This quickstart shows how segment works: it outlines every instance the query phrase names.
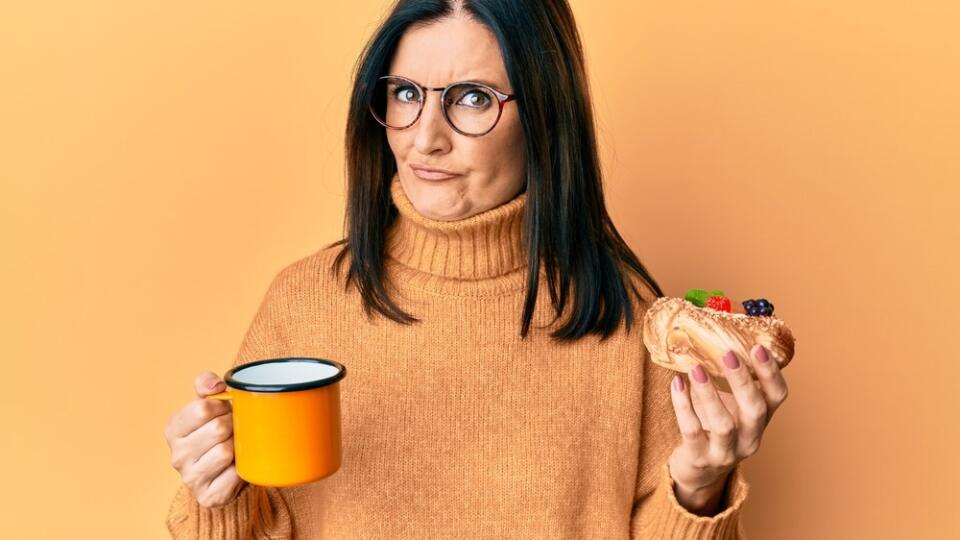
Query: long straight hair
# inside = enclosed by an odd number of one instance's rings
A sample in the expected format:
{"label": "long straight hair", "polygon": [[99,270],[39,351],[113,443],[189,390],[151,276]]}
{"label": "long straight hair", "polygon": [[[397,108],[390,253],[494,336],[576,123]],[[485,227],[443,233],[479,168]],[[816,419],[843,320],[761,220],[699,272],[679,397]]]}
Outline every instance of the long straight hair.
{"label": "long straight hair", "polygon": [[600,334],[604,340],[615,332],[624,318],[628,332],[636,317],[628,293],[644,299],[625,273],[634,272],[661,298],[662,290],[616,230],[605,207],[595,129],[581,42],[571,9],[565,0],[399,0],[368,42],[357,63],[346,131],[347,210],[345,220],[345,238],[330,245],[343,245],[333,264],[338,272],[348,252],[351,257],[345,285],[356,284],[368,316],[375,311],[399,323],[410,324],[419,320],[402,310],[389,296],[385,287],[385,237],[396,216],[390,193],[390,181],[397,168],[383,128],[368,111],[376,78],[385,75],[402,34],[412,24],[428,24],[461,11],[491,30],[499,44],[509,80],[517,96],[517,107],[525,136],[527,201],[523,227],[527,248],[528,269],[520,335],[527,337],[540,285],[540,264],[544,267],[551,302],[558,319],[570,303],[570,317],[550,335],[555,339],[571,341],[589,334]]}

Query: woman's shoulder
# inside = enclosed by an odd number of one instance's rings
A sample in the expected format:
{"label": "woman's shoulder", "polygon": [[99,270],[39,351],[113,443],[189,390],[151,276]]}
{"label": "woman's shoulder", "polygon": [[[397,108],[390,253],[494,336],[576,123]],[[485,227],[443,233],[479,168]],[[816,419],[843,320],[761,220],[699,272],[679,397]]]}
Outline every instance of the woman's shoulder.
{"label": "woman's shoulder", "polygon": [[277,272],[270,287],[272,293],[279,294],[304,294],[311,291],[325,291],[338,286],[341,291],[345,283],[348,260],[344,259],[339,267],[335,264],[338,256],[345,247],[340,243],[332,243],[286,264]]}
{"label": "woman's shoulder", "polygon": [[635,312],[641,315],[657,300],[658,294],[651,283],[642,275],[634,269],[624,265],[621,272],[628,295]]}
{"label": "woman's shoulder", "polygon": [[259,339],[270,342],[271,354],[281,355],[281,351],[287,351],[292,344],[302,342],[315,332],[316,327],[303,322],[317,320],[338,313],[346,300],[343,287],[336,287],[337,279],[331,272],[331,265],[340,249],[331,244],[283,265],[274,275],[262,299],[253,321],[250,332],[256,332],[265,337]]}

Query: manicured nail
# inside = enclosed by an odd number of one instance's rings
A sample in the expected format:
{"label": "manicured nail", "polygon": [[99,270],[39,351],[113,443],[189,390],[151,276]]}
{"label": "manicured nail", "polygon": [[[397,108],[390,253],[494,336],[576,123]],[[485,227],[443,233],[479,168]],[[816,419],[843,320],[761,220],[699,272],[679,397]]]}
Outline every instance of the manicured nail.
{"label": "manicured nail", "polygon": [[723,357],[723,362],[729,369],[734,370],[738,368],[740,364],[738,359],[733,351],[728,351]]}
{"label": "manicured nail", "polygon": [[766,363],[769,359],[766,348],[761,345],[758,348],[756,352],[756,356],[760,363]]}
{"label": "manicured nail", "polygon": [[701,365],[697,364],[691,371],[693,378],[699,383],[707,383],[707,377],[706,373]]}
{"label": "manicured nail", "polygon": [[676,375],[674,378],[673,385],[676,391],[681,392],[685,391],[684,390],[684,384],[683,379],[680,375]]}

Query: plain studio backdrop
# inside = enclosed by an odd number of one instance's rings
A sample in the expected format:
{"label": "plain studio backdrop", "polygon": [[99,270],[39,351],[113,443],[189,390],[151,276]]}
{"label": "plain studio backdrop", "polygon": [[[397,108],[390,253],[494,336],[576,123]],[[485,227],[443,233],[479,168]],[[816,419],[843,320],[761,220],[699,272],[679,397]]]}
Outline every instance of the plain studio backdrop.
{"label": "plain studio backdrop", "polygon": [[[960,360],[950,341],[957,333],[960,220],[958,149],[960,78],[960,5],[956,2],[677,2],[576,0],[572,3],[582,32],[599,129],[609,206],[615,222],[670,296],[693,288],[720,288],[735,300],[766,296],[795,331],[798,355],[785,372],[792,392],[744,468],[752,489],[745,510],[745,529],[752,538],[960,538],[957,464]],[[0,513],[4,538],[167,538],[163,520],[178,482],[162,432],[169,417],[193,397],[192,380],[201,370],[226,371],[270,280],[281,267],[340,237],[344,204],[343,135],[353,64],[389,5],[382,0],[257,2],[40,1],[0,5],[0,290],[3,336],[0,461],[4,466]]]}

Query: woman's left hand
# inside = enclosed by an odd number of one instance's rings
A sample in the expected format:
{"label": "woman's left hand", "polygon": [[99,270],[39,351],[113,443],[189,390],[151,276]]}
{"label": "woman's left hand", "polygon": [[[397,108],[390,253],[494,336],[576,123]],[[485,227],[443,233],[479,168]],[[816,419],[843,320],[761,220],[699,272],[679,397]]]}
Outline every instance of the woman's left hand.
{"label": "woman's left hand", "polygon": [[737,463],[754,454],[758,449],[762,435],[773,414],[787,397],[788,388],[776,361],[768,361],[767,350],[757,344],[751,352],[751,363],[760,381],[755,381],[748,370],[731,350],[724,356],[725,376],[733,393],[719,391],[710,380],[709,374],[698,364],[690,373],[690,380],[685,381],[683,375],[677,375],[673,381],[671,395],[681,435],[681,443],[675,448],[668,461],[670,474],[675,483],[675,494],[679,503],[692,512],[702,515],[715,515],[719,510],[728,476]]}

